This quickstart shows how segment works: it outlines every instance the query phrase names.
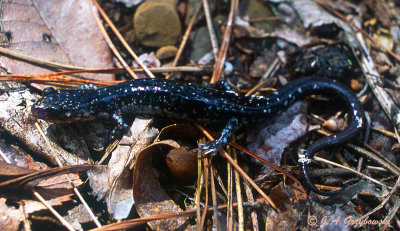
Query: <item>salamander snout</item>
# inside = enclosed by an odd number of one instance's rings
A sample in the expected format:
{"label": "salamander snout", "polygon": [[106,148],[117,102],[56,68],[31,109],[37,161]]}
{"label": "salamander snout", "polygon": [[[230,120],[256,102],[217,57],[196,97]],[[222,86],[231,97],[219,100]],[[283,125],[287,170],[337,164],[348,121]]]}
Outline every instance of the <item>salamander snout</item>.
{"label": "salamander snout", "polygon": [[61,107],[57,105],[53,105],[49,106],[49,105],[46,106],[40,103],[40,101],[33,105],[32,104],[31,111],[32,113],[36,118],[54,122],[60,121],[63,116],[64,113],[62,113],[61,108]]}
{"label": "salamander snout", "polygon": [[37,118],[43,119],[47,118],[47,114],[48,114],[46,109],[36,104],[34,104],[33,106],[32,104],[31,110],[32,114]]}

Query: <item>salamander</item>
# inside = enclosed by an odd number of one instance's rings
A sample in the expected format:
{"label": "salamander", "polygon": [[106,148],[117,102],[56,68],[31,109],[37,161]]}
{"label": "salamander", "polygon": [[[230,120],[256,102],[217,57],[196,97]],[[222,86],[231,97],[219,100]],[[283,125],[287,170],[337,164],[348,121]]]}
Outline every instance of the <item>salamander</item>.
{"label": "salamander", "polygon": [[219,82],[208,88],[186,83],[163,79],[140,79],[126,82],[103,88],[98,88],[92,85],[83,85],[78,89],[60,89],[46,88],[43,92],[43,97],[31,107],[32,114],[37,118],[56,123],[69,123],[99,119],[113,121],[116,125],[110,134],[110,139],[121,137],[128,128],[126,116],[164,117],[176,120],[201,123],[202,124],[226,124],[220,135],[216,140],[200,145],[198,149],[203,154],[214,153],[226,146],[233,132],[243,125],[254,123],[272,117],[295,102],[313,94],[318,94],[333,98],[343,103],[348,115],[348,125],[346,129],[334,135],[323,138],[310,145],[303,154],[299,155],[299,159],[305,180],[312,190],[320,194],[329,195],[337,193],[343,190],[331,191],[321,191],[312,182],[308,175],[308,164],[315,153],[324,148],[340,144],[352,138],[362,130],[363,124],[363,111],[359,100],[346,86],[328,79],[317,77],[304,77],[291,81],[279,90],[267,96],[245,96],[235,93],[226,82]]}

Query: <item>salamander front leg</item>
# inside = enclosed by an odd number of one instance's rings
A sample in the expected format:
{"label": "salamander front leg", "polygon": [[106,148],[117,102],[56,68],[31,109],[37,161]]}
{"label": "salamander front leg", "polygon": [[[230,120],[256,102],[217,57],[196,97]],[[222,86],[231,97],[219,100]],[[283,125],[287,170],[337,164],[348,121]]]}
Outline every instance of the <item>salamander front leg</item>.
{"label": "salamander front leg", "polygon": [[199,144],[199,147],[194,151],[199,151],[204,155],[211,153],[215,153],[219,151],[227,145],[230,138],[235,130],[237,130],[239,126],[239,122],[237,118],[233,117],[228,121],[228,122],[226,126],[221,133],[220,137],[214,141],[210,141],[204,144]]}
{"label": "salamander front leg", "polygon": [[230,86],[228,82],[224,80],[220,80],[220,81],[215,82],[217,83],[210,84],[210,88],[223,91],[233,91],[232,87]]}
{"label": "salamander front leg", "polygon": [[112,131],[110,135],[109,141],[111,142],[117,138],[119,138],[125,133],[129,126],[124,121],[124,120],[121,115],[118,112],[112,115],[112,119],[116,124],[116,126]]}

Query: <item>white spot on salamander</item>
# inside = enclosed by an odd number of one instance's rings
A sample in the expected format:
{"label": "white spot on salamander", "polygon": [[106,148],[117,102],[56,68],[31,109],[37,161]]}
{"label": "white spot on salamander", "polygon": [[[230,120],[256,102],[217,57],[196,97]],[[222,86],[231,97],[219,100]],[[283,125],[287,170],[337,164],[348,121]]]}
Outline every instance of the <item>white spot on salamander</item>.
{"label": "white spot on salamander", "polygon": [[363,121],[361,117],[357,116],[355,118],[358,124],[357,123],[357,128],[359,128],[363,127]]}

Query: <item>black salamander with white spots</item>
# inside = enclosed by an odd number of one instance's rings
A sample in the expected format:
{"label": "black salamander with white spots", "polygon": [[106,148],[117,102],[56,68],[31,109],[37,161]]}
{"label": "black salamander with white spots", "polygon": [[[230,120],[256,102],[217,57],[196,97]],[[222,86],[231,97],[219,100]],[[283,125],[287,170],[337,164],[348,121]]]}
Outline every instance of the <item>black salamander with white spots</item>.
{"label": "black salamander with white spots", "polygon": [[46,88],[41,99],[32,106],[31,111],[35,117],[56,123],[69,123],[99,119],[112,121],[117,124],[111,135],[111,139],[120,138],[129,127],[125,120],[126,116],[163,117],[183,121],[197,122],[203,124],[226,124],[219,138],[214,141],[201,145],[198,149],[204,154],[218,151],[227,145],[229,139],[234,131],[243,125],[259,122],[264,119],[270,118],[297,101],[302,99],[312,94],[318,94],[333,98],[344,104],[348,114],[348,127],[336,135],[323,138],[315,142],[301,155],[299,159],[306,181],[312,190],[320,194],[328,195],[337,193],[341,190],[331,192],[319,190],[311,181],[308,175],[307,166],[314,153],[324,148],[340,144],[354,137],[363,128],[363,112],[360,102],[347,87],[328,79],[313,77],[304,77],[290,82],[279,90],[268,96],[241,96],[231,90],[227,84],[220,82],[208,88],[201,87],[186,83],[162,79],[142,79],[125,82],[110,87],[100,88],[90,85],[84,85],[78,89],[64,89],[56,90],[52,88]]}

